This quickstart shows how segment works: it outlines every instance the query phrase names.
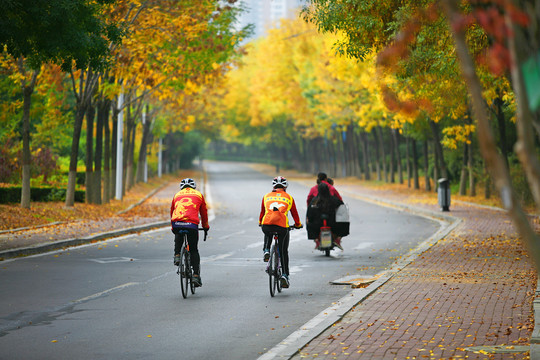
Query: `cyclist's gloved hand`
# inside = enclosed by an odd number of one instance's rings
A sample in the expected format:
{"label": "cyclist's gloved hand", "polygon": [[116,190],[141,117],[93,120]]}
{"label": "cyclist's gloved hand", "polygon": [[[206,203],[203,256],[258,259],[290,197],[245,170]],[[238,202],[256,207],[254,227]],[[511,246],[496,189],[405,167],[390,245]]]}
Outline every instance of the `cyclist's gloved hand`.
{"label": "cyclist's gloved hand", "polygon": [[293,226],[297,229],[299,229],[303,228],[303,225],[300,223],[296,224]]}

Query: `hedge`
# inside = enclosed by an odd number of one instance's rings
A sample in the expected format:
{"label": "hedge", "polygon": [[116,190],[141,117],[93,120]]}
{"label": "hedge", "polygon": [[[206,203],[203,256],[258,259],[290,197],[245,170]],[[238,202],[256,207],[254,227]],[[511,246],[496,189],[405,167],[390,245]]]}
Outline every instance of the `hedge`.
{"label": "hedge", "polygon": [[[37,202],[58,201],[65,201],[66,188],[44,187],[40,187],[38,188],[31,188],[30,195],[31,193],[31,201]],[[12,186],[10,187],[4,187],[0,188],[0,203],[4,204],[9,203],[17,203],[21,201],[21,186]],[[75,202],[85,202],[85,190],[75,190]]]}

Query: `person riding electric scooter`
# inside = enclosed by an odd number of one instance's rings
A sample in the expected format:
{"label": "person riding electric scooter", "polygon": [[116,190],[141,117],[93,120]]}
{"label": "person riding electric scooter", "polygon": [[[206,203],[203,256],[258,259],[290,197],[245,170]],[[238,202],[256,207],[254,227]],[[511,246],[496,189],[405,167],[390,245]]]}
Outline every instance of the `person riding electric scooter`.
{"label": "person riding electric scooter", "polygon": [[337,235],[336,216],[336,211],[339,206],[343,204],[342,200],[335,196],[331,195],[329,187],[325,182],[321,182],[318,186],[318,195],[312,199],[308,207],[306,217],[306,223],[308,235],[308,239],[313,239],[316,245],[316,249],[323,251],[328,257],[330,252],[335,246],[343,250],[341,243],[341,237]]}

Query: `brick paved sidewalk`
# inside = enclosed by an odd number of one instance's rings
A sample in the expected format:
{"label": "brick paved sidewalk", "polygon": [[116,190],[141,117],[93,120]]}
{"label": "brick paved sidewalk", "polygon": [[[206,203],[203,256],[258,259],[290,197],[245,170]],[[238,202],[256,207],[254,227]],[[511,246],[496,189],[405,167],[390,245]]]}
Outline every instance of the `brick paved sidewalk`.
{"label": "brick paved sidewalk", "polygon": [[[375,292],[353,308],[340,320],[311,341],[292,358],[349,359],[528,359],[528,345],[534,325],[532,303],[536,288],[536,273],[520,244],[511,222],[504,212],[460,203],[452,206],[449,215],[463,219],[462,223],[448,235],[395,275]],[[434,211],[439,211],[435,200],[419,204],[414,195],[369,189],[357,186],[340,184],[338,188],[340,192],[348,192],[377,198],[383,201],[395,201]]]}

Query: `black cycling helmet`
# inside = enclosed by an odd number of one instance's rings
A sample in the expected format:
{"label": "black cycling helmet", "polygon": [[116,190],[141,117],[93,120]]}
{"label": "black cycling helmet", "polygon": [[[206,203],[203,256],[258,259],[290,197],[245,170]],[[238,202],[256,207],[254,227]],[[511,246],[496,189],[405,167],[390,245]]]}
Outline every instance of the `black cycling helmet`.
{"label": "black cycling helmet", "polygon": [[288,187],[288,184],[287,179],[281,176],[280,176],[273,178],[272,184],[273,188],[281,187],[286,188]]}
{"label": "black cycling helmet", "polygon": [[180,185],[180,189],[184,189],[185,187],[189,187],[195,189],[196,187],[196,185],[195,181],[191,178],[186,178],[182,180],[181,179]]}

